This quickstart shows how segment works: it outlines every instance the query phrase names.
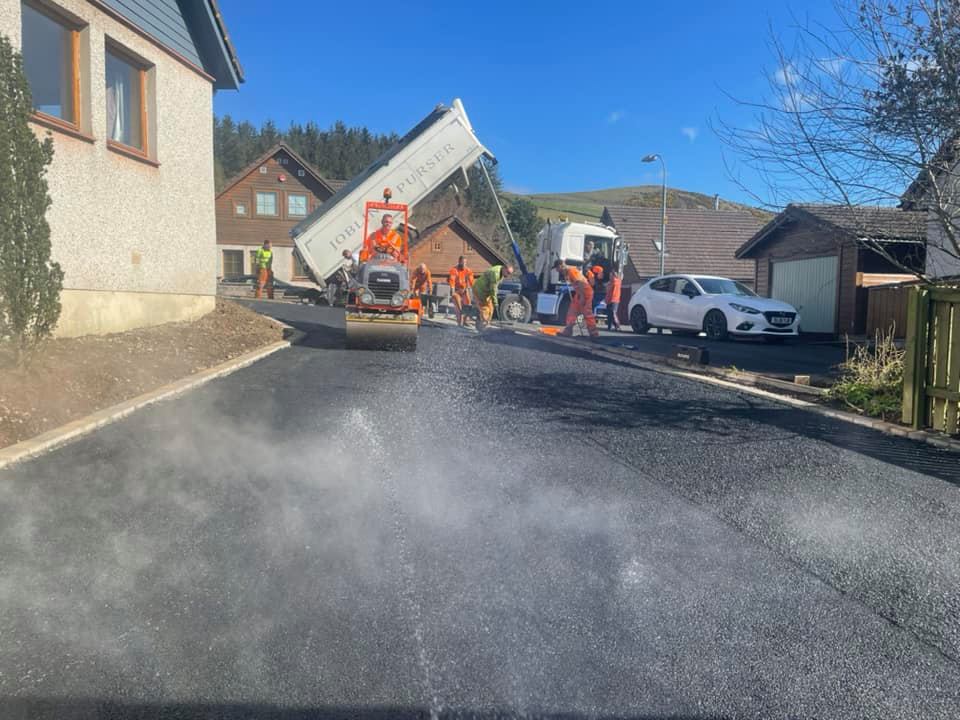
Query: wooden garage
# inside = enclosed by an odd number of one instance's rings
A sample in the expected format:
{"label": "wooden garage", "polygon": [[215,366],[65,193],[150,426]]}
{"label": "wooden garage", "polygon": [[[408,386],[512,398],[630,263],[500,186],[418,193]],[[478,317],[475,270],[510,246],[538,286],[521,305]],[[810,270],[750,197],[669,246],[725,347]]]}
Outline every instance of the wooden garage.
{"label": "wooden garage", "polygon": [[920,212],[909,212],[893,208],[790,204],[737,251],[736,258],[756,260],[755,290],[760,294],[789,302],[799,309],[802,332],[827,336],[862,335],[866,327],[869,287],[914,278],[903,268],[923,270],[925,258],[925,215]]}

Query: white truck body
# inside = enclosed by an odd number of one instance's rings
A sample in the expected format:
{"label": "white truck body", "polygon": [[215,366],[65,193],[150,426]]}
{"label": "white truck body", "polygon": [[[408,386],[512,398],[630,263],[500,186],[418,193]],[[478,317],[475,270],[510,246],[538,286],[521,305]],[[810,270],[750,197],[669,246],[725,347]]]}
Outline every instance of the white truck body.
{"label": "white truck body", "polygon": [[454,174],[461,173],[461,187],[466,185],[466,171],[483,156],[494,159],[492,154],[477,140],[460,100],[455,98],[450,108],[440,105],[396,144],[299,224],[291,230],[296,248],[316,280],[322,284],[335,274],[343,263],[342,250],[354,253],[362,249],[364,208],[366,201],[382,201],[383,188],[390,188],[393,194],[390,202],[407,204],[411,209],[431,192],[442,185]]}

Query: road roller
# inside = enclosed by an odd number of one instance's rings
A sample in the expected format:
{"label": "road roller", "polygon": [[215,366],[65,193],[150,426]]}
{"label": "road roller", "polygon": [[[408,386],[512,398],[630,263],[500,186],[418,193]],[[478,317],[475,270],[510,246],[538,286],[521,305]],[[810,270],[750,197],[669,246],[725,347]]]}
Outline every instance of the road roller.
{"label": "road roller", "polygon": [[354,349],[412,351],[416,349],[421,314],[419,298],[411,297],[409,262],[409,238],[408,205],[390,202],[391,192],[387,187],[383,192],[383,201],[369,201],[365,203],[363,229],[364,244],[360,254],[360,266],[346,305],[346,328],[347,348]]}

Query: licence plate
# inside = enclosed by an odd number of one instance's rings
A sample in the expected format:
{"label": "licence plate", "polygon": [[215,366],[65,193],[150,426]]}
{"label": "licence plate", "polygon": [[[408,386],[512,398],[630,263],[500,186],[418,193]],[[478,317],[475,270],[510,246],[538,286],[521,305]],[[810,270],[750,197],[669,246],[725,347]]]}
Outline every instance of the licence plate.
{"label": "licence plate", "polygon": [[788,325],[792,322],[791,318],[785,317],[773,317],[770,322],[775,325]]}

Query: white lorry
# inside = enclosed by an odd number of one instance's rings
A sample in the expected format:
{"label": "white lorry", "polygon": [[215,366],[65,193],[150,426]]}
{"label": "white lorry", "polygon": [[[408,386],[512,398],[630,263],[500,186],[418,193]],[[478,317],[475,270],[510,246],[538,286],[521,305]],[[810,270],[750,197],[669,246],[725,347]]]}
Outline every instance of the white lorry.
{"label": "white lorry", "polygon": [[[558,258],[571,265],[585,269],[586,264],[599,265],[604,269],[602,282],[609,281],[612,271],[622,271],[627,259],[627,246],[614,228],[597,223],[560,221],[547,223],[537,235],[537,253],[532,270],[528,270],[517,245],[513,241],[513,251],[521,271],[520,282],[501,282],[499,302],[501,318],[512,322],[528,322],[534,314],[543,323],[565,322],[570,302],[570,287],[560,280],[556,271],[551,268]],[[586,254],[585,247],[588,242],[592,245],[591,251]]]}
{"label": "white lorry", "polygon": [[467,186],[466,171],[484,156],[493,160],[493,155],[477,140],[460,99],[455,99],[450,107],[439,105],[423,120],[361,173],[291,230],[297,251],[318,284],[323,285],[335,275],[343,264],[343,249],[355,254],[362,247],[365,202],[381,198],[384,188],[390,188],[394,202],[408,205],[411,209],[431,192],[456,175],[459,187]]}

